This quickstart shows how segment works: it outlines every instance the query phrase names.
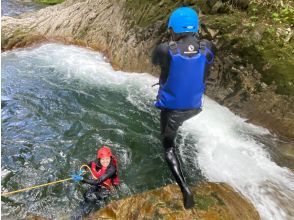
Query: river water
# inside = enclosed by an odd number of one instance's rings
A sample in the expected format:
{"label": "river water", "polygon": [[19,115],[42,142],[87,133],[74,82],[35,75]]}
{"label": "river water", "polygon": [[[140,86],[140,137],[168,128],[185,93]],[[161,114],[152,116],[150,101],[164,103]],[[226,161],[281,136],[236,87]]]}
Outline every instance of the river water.
{"label": "river water", "polygon": [[32,12],[38,10],[42,8],[47,7],[47,5],[38,3],[33,0],[1,0],[1,15],[4,16],[17,16],[23,13],[28,12]]}
{"label": "river water", "polygon": [[[95,158],[97,147],[106,144],[112,148],[119,161],[121,184],[114,198],[120,198],[174,182],[163,157],[163,151],[160,143],[159,122],[159,112],[153,106],[157,88],[150,87],[159,80],[148,74],[127,73],[113,70],[111,66],[101,54],[84,48],[54,44],[46,44],[36,48],[21,49],[2,53],[2,116],[1,177],[2,182],[1,191],[10,191],[34,185],[65,178],[78,170],[80,165]],[[273,160],[269,149],[275,144],[275,138],[266,129],[247,123],[224,107],[206,97],[203,112],[186,122],[180,130],[177,140],[185,174],[190,184],[195,184],[201,180],[228,183],[245,196],[253,203],[263,219],[294,219],[294,174],[288,168],[277,165]],[[54,218],[68,215],[75,209],[82,197],[84,189],[81,185],[70,181],[64,183],[2,198],[2,218],[7,219],[23,218],[29,215],[37,215]]]}

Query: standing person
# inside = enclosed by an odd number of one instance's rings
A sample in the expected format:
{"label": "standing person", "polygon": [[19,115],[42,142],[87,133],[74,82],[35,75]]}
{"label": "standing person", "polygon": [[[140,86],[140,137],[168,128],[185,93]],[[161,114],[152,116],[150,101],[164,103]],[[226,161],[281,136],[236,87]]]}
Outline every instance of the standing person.
{"label": "standing person", "polygon": [[80,175],[73,175],[73,180],[77,182],[81,181],[83,183],[87,183],[91,186],[84,195],[85,201],[82,206],[84,215],[88,214],[93,209],[95,205],[106,200],[110,194],[112,186],[116,186],[119,184],[119,180],[117,172],[117,162],[109,147],[104,146],[97,151],[97,160],[89,163],[90,169],[91,167],[92,179],[87,179]]}
{"label": "standing person", "polygon": [[184,205],[185,208],[192,208],[194,204],[193,196],[183,176],[180,163],[175,152],[175,139],[177,134],[178,128],[182,125],[184,121],[198,114],[202,109],[203,100],[205,89],[205,78],[209,65],[213,61],[212,44],[207,40],[199,40],[196,35],[198,31],[198,15],[192,8],[186,7],[182,7],[174,10],[169,19],[168,27],[171,38],[169,42],[165,42],[158,45],[153,52],[152,57],[152,64],[160,66],[161,70],[159,81],[160,88],[159,89],[155,106],[161,110],[161,116],[160,114],[162,143],[165,151],[165,158],[172,173],[182,192]]}

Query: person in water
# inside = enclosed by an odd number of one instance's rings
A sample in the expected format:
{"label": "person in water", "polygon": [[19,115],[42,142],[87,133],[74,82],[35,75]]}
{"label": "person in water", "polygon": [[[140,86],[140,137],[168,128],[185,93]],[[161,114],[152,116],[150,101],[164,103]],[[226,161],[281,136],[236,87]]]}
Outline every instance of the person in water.
{"label": "person in water", "polygon": [[117,162],[109,147],[103,146],[97,152],[97,160],[89,163],[89,167],[91,168],[92,175],[92,179],[87,179],[80,175],[73,175],[73,180],[77,182],[82,181],[80,182],[88,184],[91,186],[84,195],[85,203],[88,205],[84,205],[84,210],[84,214],[88,214],[93,209],[88,207],[92,205],[98,204],[101,202],[105,202],[109,195],[113,186],[117,186],[119,183],[117,168]]}
{"label": "person in water", "polygon": [[201,40],[197,37],[198,27],[198,15],[192,8],[186,7],[181,7],[172,12],[168,22],[168,30],[170,34],[170,41],[159,44],[154,50],[152,54],[152,64],[160,66],[161,70],[159,81],[159,89],[155,106],[161,110],[160,118],[162,143],[165,151],[165,158],[172,173],[182,192],[184,205],[185,208],[192,208],[194,204],[193,196],[185,180],[181,170],[181,165],[175,151],[175,139],[177,134],[178,128],[182,125],[184,121],[196,115],[201,112],[202,108],[205,89],[205,80],[209,66],[213,60],[212,43],[207,40]]}

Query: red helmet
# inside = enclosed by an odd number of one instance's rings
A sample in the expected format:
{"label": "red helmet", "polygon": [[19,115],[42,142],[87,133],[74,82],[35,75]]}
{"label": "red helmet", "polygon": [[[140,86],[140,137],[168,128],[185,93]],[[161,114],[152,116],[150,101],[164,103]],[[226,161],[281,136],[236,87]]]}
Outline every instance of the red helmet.
{"label": "red helmet", "polygon": [[99,159],[107,157],[112,157],[112,153],[110,149],[111,148],[105,147],[107,146],[102,146],[97,152],[97,158]]}

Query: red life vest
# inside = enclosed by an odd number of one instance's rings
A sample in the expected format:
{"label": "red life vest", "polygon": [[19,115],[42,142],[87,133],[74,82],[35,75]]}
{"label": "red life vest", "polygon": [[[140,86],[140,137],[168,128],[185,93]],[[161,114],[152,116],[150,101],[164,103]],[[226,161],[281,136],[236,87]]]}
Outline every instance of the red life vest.
{"label": "red life vest", "polygon": [[[105,180],[102,184],[103,185],[107,187],[107,188],[111,188],[112,185],[116,185],[115,186],[119,184],[119,179],[118,175],[117,162],[116,158],[112,156],[112,163],[114,166],[116,170],[115,176],[113,178],[109,178]],[[94,162],[92,162],[91,166],[91,170],[93,174],[96,178],[99,178],[105,174],[107,170],[107,167],[103,167],[97,171],[97,164]]]}

